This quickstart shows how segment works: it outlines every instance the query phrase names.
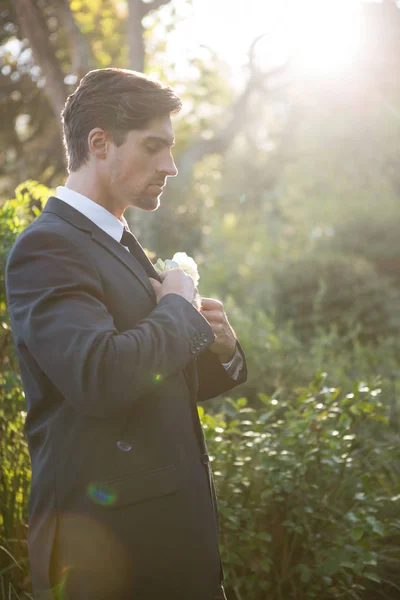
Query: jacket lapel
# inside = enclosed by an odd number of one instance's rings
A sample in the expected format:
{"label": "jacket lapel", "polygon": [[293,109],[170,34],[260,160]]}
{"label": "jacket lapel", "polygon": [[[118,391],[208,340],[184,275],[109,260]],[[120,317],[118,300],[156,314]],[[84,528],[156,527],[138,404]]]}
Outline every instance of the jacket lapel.
{"label": "jacket lapel", "polygon": [[[149,277],[143,267],[137,259],[118,242],[112,238],[102,230],[95,226],[97,230],[92,230],[91,234],[93,240],[115,256],[119,260],[128,268],[148,292],[152,300],[156,303],[156,298],[154,290],[150,282]],[[156,270],[153,278],[157,278]]]}
{"label": "jacket lapel", "polygon": [[[101,246],[127,267],[145,289],[153,302],[156,302],[156,296],[148,276],[139,261],[118,242],[106,233],[89,219],[81,213],[66,203],[55,197],[50,197],[46,204],[43,212],[52,213],[67,221],[77,228],[90,234],[93,241]],[[155,278],[157,278],[157,274],[155,270]]]}
{"label": "jacket lapel", "polygon": [[[118,242],[93,223],[93,222],[81,213],[66,203],[55,197],[50,197],[47,202],[43,212],[52,213],[67,221],[75,227],[88,233],[93,241],[101,246],[118,260],[122,262],[137,279],[148,293],[152,301],[156,304],[156,298],[155,293],[148,276],[144,269],[137,259]],[[183,371],[188,388],[194,400],[196,399],[198,385],[197,366],[196,361],[194,360],[187,365]],[[158,273],[154,270],[154,278],[159,279]]]}

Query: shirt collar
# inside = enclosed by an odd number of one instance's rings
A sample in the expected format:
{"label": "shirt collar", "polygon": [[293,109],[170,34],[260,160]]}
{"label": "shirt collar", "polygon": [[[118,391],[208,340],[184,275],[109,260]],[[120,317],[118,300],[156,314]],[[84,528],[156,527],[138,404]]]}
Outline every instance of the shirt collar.
{"label": "shirt collar", "polygon": [[128,228],[127,220],[122,216],[121,221],[102,206],[93,201],[87,197],[71,189],[64,186],[60,186],[56,188],[56,197],[69,205],[92,221],[92,222],[117,241],[120,242],[123,233],[124,227]]}

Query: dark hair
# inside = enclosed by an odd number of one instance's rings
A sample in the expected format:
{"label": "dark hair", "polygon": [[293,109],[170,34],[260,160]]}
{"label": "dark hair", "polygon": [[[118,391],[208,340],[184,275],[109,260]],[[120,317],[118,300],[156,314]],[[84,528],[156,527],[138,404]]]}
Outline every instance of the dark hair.
{"label": "dark hair", "polygon": [[143,129],[154,118],[163,116],[180,111],[181,101],[171,88],[138,72],[122,69],[110,68],[89,71],[81,80],[77,88],[67,99],[61,114],[68,171],[76,171],[88,160],[88,134],[94,127],[100,127],[111,134],[116,146],[123,144],[127,131]]}

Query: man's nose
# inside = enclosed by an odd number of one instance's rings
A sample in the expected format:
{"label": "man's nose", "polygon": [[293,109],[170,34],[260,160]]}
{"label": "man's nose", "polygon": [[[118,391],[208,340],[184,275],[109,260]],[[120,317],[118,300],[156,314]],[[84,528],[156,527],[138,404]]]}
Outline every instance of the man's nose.
{"label": "man's nose", "polygon": [[176,166],[173,158],[171,154],[170,154],[163,164],[161,170],[169,177],[174,177],[178,174],[178,170]]}

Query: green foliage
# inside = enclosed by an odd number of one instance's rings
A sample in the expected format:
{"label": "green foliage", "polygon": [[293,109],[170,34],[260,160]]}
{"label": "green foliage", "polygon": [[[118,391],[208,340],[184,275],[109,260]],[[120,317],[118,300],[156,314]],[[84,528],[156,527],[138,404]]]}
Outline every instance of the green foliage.
{"label": "green foliage", "polygon": [[[96,68],[115,66],[125,67],[127,63],[127,57],[126,36],[125,27],[126,9],[123,5],[117,6],[113,0],[73,0],[70,5],[72,11],[77,24],[80,30],[86,37],[95,56],[96,62]],[[68,36],[61,42],[66,43]],[[62,40],[57,40],[59,44]]]}
{"label": "green foliage", "polygon": [[346,256],[362,257],[367,260],[373,265],[377,273],[386,277],[398,288],[400,288],[400,238],[398,234],[400,227],[400,219],[396,203],[392,210],[377,214],[372,219],[370,215],[354,214],[351,219],[347,219],[337,224],[334,234],[327,239],[320,239],[316,246],[319,251],[340,252]]}
{"label": "green foliage", "polygon": [[[359,598],[394,598],[400,582],[397,567],[400,548],[398,506],[400,499],[399,447],[388,426],[387,409],[381,400],[379,382],[355,384],[350,394],[328,384],[326,375],[320,372],[309,387],[297,390],[296,399],[289,402],[260,393],[261,409],[250,408],[245,398],[226,400],[224,411],[214,416],[200,412],[212,461],[219,500],[222,550],[228,587],[237,599],[269,600]],[[379,595],[383,588],[389,596]]]}
{"label": "green foliage", "polygon": [[29,577],[27,567],[26,530],[27,502],[30,479],[30,462],[24,431],[25,412],[26,408],[24,394],[14,351],[6,305],[6,298],[4,280],[4,270],[8,253],[17,236],[38,213],[49,193],[47,188],[32,181],[27,181],[16,189],[15,198],[6,202],[0,210],[0,350],[0,529],[0,589],[7,590],[8,595],[15,588],[21,591],[29,586]]}
{"label": "green foliage", "polygon": [[[233,287],[228,284],[242,258],[240,248],[227,278],[225,270],[217,271],[219,261],[204,261],[203,294],[212,286],[215,291],[225,278],[226,310],[247,352],[250,370],[249,381],[240,391],[250,397],[215,401],[206,411],[200,410],[214,469],[221,515],[222,552],[231,599],[263,600],[267,597],[279,600],[322,598],[328,600],[344,597],[363,599],[395,598],[400,584],[398,576],[399,523],[397,506],[400,494],[398,461],[399,449],[394,436],[398,428],[397,412],[398,372],[400,344],[395,338],[381,339],[379,345],[362,343],[357,327],[344,335],[336,328],[316,327],[312,337],[301,341],[291,325],[277,320],[272,305],[263,309],[259,299],[265,284],[260,276],[250,272],[249,279],[256,277],[255,294],[243,295],[240,309],[233,296],[241,291],[237,281]],[[2,278],[0,290],[1,311],[0,454],[0,578],[6,589],[15,589],[16,594],[29,593],[26,545],[26,512],[30,473],[29,460],[23,429],[25,404],[12,345],[5,303],[4,282]],[[0,212],[1,263],[4,267],[7,254],[15,238],[40,210],[51,191],[30,180],[18,188],[14,199],[5,203]],[[228,217],[224,232],[224,244],[234,243],[233,219]],[[310,375],[323,365],[335,386],[331,387],[320,372],[309,386]],[[250,258],[260,248],[243,249],[242,254]],[[269,290],[263,294],[271,303]]]}
{"label": "green foliage", "polygon": [[[254,298],[243,308],[238,306],[231,295],[225,298],[225,309],[238,337],[246,351],[249,372],[248,381],[232,392],[234,398],[238,394],[245,395],[253,407],[259,405],[258,392],[261,390],[277,398],[284,398],[288,401],[295,397],[295,389],[300,386],[306,386],[316,371],[321,368],[327,371],[337,386],[347,389],[351,388],[356,381],[367,381],[372,377],[381,377],[382,398],[390,411],[390,418],[393,428],[399,427],[400,359],[400,337],[382,337],[378,343],[370,343],[360,340],[359,329],[357,324],[345,335],[341,334],[336,326],[317,328],[309,338],[302,340],[296,334],[292,324],[279,322],[276,317],[276,310],[272,308],[264,310],[258,307],[253,307]],[[212,406],[219,406],[221,401],[215,400]]]}
{"label": "green foliage", "polygon": [[[365,3],[364,10],[369,26],[370,48],[350,78],[312,79],[294,78],[286,88],[266,77],[257,93],[251,95],[250,110],[240,113],[241,131],[232,130],[229,150],[191,159],[180,167],[180,176],[170,182],[156,214],[133,217],[134,228],[143,243],[164,259],[181,250],[195,256],[200,266],[200,294],[220,298],[247,354],[250,380],[232,395],[232,401],[215,400],[203,415],[220,499],[223,551],[232,600],[270,600],[351,598],[395,600],[399,594],[398,449],[392,437],[399,431],[400,355],[399,319],[400,263],[398,202],[399,106],[398,62],[400,13],[393,2]],[[31,181],[18,188],[15,197],[0,210],[0,595],[29,590],[25,541],[29,463],[23,428],[25,404],[12,344],[4,292],[5,258],[16,236],[40,210],[49,190]],[[37,68],[26,52],[19,57],[3,44],[22,37],[11,0],[5,0],[0,38],[3,47],[3,100],[0,111],[4,131],[1,145],[3,190],[13,188],[13,182],[30,176],[57,185],[65,169],[60,138]],[[211,141],[229,120],[234,93],[228,71],[211,49],[199,49],[198,55],[187,57],[187,71],[179,74],[168,52],[168,35],[184,14],[182,3],[171,2],[143,19],[147,69],[177,87],[185,106],[175,121],[177,158],[182,157],[194,140]],[[94,56],[95,66],[127,66],[127,5],[113,0],[74,0],[70,5],[77,24]],[[58,3],[40,3],[60,68],[66,76],[72,73],[70,37],[60,19]],[[333,388],[321,378],[308,386],[313,374],[320,369],[328,372]],[[16,123],[20,116],[27,121],[21,135]],[[74,82],[65,86],[71,93]]]}
{"label": "green foliage", "polygon": [[400,324],[400,300],[399,295],[386,278],[377,274],[373,265],[362,257],[340,254],[318,254],[314,253],[299,260],[283,264],[277,275],[275,303],[277,307],[277,318],[281,321],[292,321],[297,335],[304,340],[308,340],[317,328],[330,329],[334,324],[341,335],[346,335],[356,327],[360,328],[360,339],[367,341],[375,341],[380,337],[386,335],[394,335],[398,332]]}

